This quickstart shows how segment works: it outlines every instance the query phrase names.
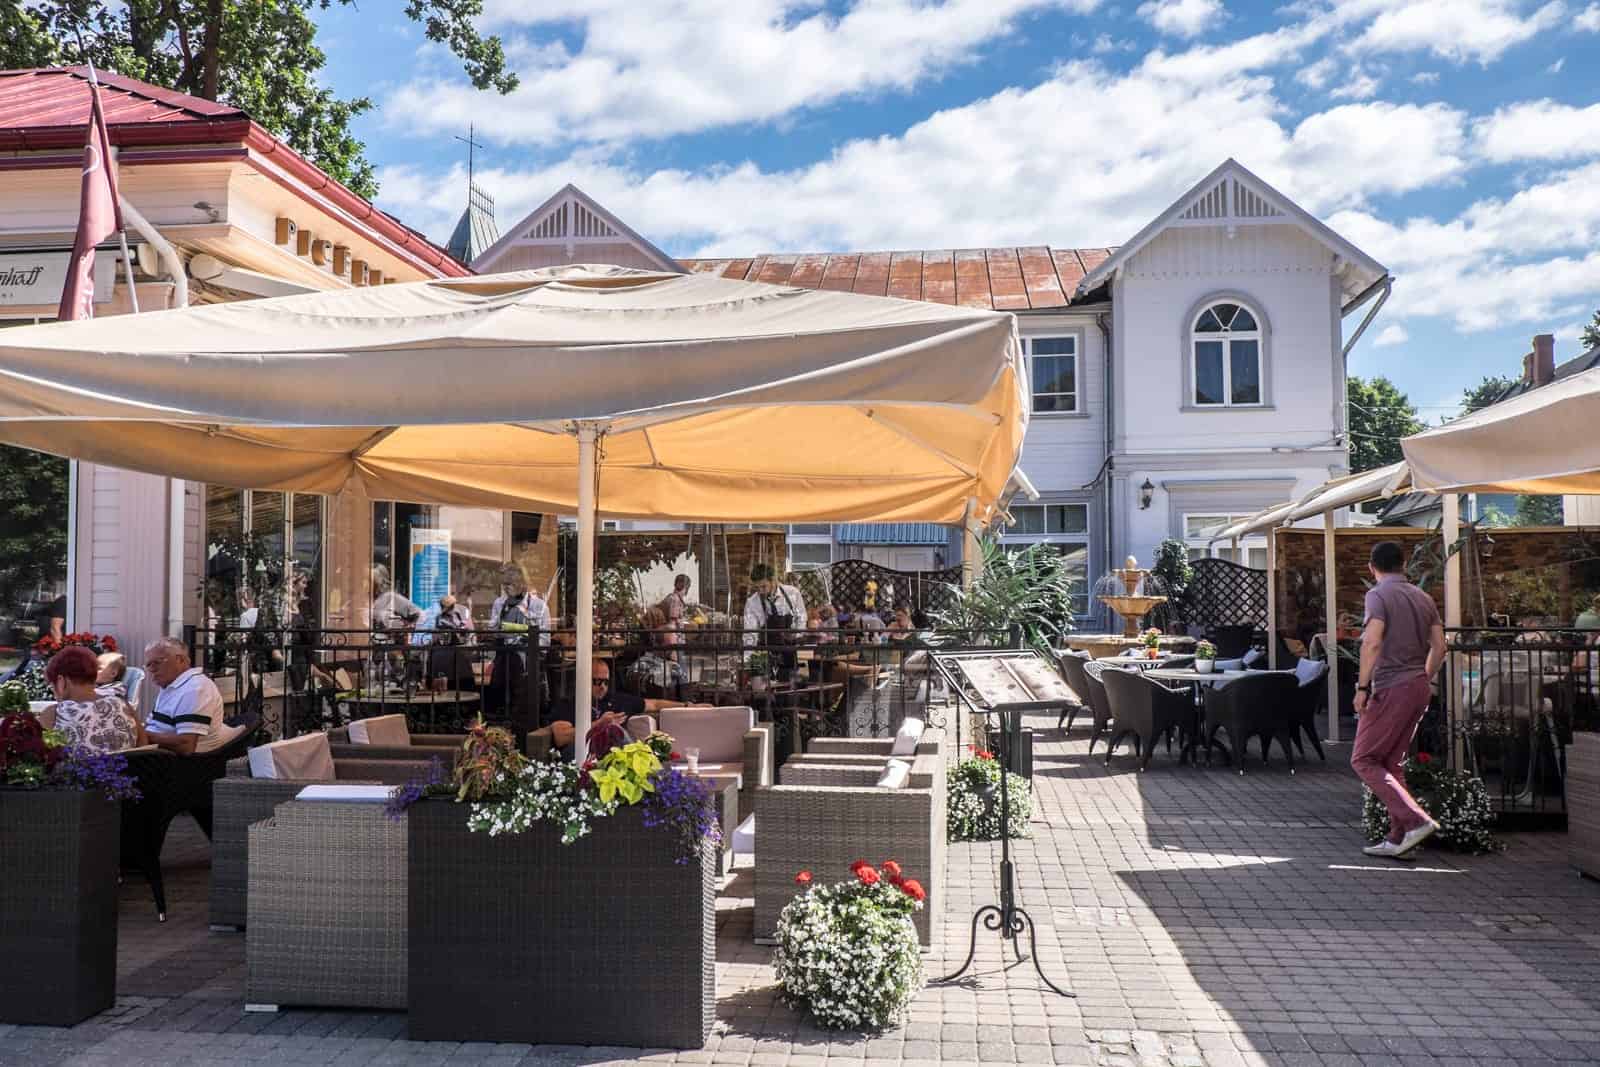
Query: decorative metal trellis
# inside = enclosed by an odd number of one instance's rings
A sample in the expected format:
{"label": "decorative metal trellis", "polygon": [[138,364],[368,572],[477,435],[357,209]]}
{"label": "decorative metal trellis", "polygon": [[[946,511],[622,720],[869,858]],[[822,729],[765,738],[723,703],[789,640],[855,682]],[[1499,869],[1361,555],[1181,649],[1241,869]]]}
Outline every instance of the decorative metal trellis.
{"label": "decorative metal trellis", "polygon": [[1192,561],[1192,577],[1186,591],[1188,623],[1204,630],[1225,626],[1248,625],[1264,628],[1268,625],[1268,578],[1266,570],[1251,568],[1222,558],[1203,558]]}
{"label": "decorative metal trellis", "polygon": [[859,609],[865,606],[868,582],[876,582],[875,607],[879,612],[889,610],[902,603],[909,603],[914,617],[943,610],[951,606],[950,585],[959,585],[961,578],[960,565],[935,571],[908,572],[895,570],[861,559],[847,559],[834,562],[827,569],[827,590],[832,604]]}

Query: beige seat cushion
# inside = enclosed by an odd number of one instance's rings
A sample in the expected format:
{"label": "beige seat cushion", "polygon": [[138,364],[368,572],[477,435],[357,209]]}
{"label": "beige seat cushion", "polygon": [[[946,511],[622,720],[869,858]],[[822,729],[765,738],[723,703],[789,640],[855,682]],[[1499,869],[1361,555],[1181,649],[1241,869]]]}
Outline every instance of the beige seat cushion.
{"label": "beige seat cushion", "polygon": [[899,759],[889,759],[875,784],[881,788],[899,789],[905,787],[909,780],[911,768],[907,762]]}
{"label": "beige seat cushion", "polygon": [[698,748],[701,764],[737,762],[743,760],[744,736],[754,725],[754,711],[747,706],[710,708],[678,708],[662,709],[660,713],[660,729],[672,737],[676,751],[685,754],[689,748]]}
{"label": "beige seat cushion", "polygon": [[409,747],[411,743],[406,717],[402,714],[391,714],[352,721],[348,729],[351,742],[357,744],[367,744],[394,747]]}
{"label": "beige seat cushion", "polygon": [[631,741],[645,741],[656,728],[656,723],[654,717],[647,715],[636,715],[626,721],[625,729]]}
{"label": "beige seat cushion", "polygon": [[247,752],[252,777],[302,781],[334,781],[336,773],[327,736],[319,732],[252,748]]}

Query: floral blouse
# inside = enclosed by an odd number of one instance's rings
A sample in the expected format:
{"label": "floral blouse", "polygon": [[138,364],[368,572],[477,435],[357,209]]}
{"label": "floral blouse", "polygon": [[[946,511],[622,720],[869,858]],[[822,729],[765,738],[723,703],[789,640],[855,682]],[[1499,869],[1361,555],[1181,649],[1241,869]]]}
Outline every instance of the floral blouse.
{"label": "floral blouse", "polygon": [[56,705],[55,729],[66,735],[67,744],[79,746],[95,753],[105,753],[134,747],[137,739],[136,727],[131,717],[124,711],[122,700],[111,696],[102,696],[92,702],[61,700]]}

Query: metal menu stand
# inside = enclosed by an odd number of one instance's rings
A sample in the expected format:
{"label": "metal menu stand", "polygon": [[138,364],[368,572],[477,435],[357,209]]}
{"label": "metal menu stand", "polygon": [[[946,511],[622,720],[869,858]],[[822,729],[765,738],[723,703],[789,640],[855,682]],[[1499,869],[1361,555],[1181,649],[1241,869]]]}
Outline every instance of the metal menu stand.
{"label": "metal menu stand", "polygon": [[[975,957],[979,923],[1010,942],[1019,962],[1030,957],[1041,980],[1053,992],[1066,997],[1076,996],[1050,982],[1038,961],[1035,925],[1027,912],[1016,903],[1013,865],[1009,852],[1009,792],[1007,785],[1010,738],[1022,712],[1057,709],[1071,697],[1063,679],[1032,650],[948,653],[930,651],[930,658],[948,686],[974,713],[1001,716],[999,765],[1000,775],[1001,833],[1000,902],[979,908],[973,916],[968,957],[958,970],[936,981],[953,983],[969,970]],[[1018,939],[1025,930],[1029,938],[1030,956],[1023,956]]]}

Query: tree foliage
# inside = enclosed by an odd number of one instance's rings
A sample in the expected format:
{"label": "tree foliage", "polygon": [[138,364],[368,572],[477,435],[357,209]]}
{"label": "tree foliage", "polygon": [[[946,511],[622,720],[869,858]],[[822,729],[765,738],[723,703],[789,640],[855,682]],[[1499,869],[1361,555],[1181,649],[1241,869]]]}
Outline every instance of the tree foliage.
{"label": "tree foliage", "polygon": [[1596,310],[1590,322],[1583,327],[1580,336],[1580,342],[1586,351],[1600,346],[1600,310]]}
{"label": "tree foliage", "polygon": [[1400,392],[1388,378],[1380,376],[1369,379],[1352,376],[1347,379],[1347,390],[1350,445],[1350,470],[1354,473],[1375,469],[1400,461],[1403,457],[1400,440],[1425,428],[1415,408],[1404,393]]}
{"label": "tree foliage", "polygon": [[1052,544],[1033,544],[1019,550],[1008,550],[990,537],[982,540],[982,570],[968,589],[954,583],[948,587],[950,607],[934,613],[936,629],[968,636],[979,632],[995,636],[1019,628],[1026,647],[1049,651],[1073,630],[1074,601],[1084,592],[1082,576]]}
{"label": "tree foliage", "polygon": [[[374,106],[367,96],[341,100],[315,78],[327,59],[315,42],[314,12],[354,0],[0,0],[0,68],[20,68],[92,62],[100,68],[238,108],[359,195],[372,198],[378,187],[362,143],[350,132],[350,121]],[[506,69],[501,40],[480,35],[473,22],[482,10],[482,0],[407,0],[405,15],[421,24],[428,39],[449,46],[476,87],[508,93],[518,85],[516,75]]]}
{"label": "tree foliage", "polygon": [[56,583],[64,580],[67,570],[69,465],[66,459],[16,447],[0,445],[0,614],[19,614],[41,590],[48,596]]}
{"label": "tree foliage", "polygon": [[1463,390],[1461,415],[1469,414],[1488,406],[1500,399],[1519,379],[1509,376],[1487,375],[1476,385]]}

